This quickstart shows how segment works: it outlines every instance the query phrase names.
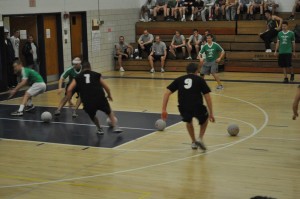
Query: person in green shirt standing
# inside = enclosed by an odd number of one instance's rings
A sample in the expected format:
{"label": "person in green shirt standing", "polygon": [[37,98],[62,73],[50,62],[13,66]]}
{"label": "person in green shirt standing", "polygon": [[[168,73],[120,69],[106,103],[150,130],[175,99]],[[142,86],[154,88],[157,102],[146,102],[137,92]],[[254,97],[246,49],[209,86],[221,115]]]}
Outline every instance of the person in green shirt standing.
{"label": "person in green shirt standing", "polygon": [[292,54],[295,58],[296,54],[296,51],[295,36],[294,32],[290,31],[288,28],[288,23],[289,22],[285,21],[282,24],[282,31],[280,32],[279,33],[277,37],[277,41],[274,55],[277,56],[277,51],[279,48],[278,63],[279,67],[282,67],[284,76],[284,80],[283,83],[288,83],[289,81],[287,75],[287,69],[290,69],[290,81],[293,82],[294,80],[294,73],[292,65]]}
{"label": "person in green shirt standing", "polygon": [[217,82],[218,86],[216,88],[217,90],[221,90],[224,88],[219,78],[216,73],[218,72],[218,64],[221,60],[225,54],[225,52],[223,48],[218,44],[217,43],[212,41],[213,40],[213,36],[209,33],[206,37],[207,42],[202,48],[198,55],[198,57],[200,61],[200,65],[202,65],[200,75],[204,78],[205,75],[209,75],[212,74],[212,75]]}
{"label": "person in green shirt standing", "polygon": [[35,108],[33,104],[32,103],[32,97],[40,94],[45,92],[46,90],[46,85],[43,79],[39,73],[34,70],[30,68],[25,67],[24,68],[22,63],[20,60],[16,60],[15,62],[14,60],[13,66],[15,74],[19,74],[21,77],[21,82],[12,90],[10,92],[9,98],[13,97],[21,88],[28,84],[30,87],[25,93],[23,97],[22,102],[18,110],[14,112],[11,113],[12,116],[23,116],[23,111],[27,112],[34,109]]}
{"label": "person in green shirt standing", "polygon": [[[74,78],[77,77],[78,74],[80,74],[82,69],[81,60],[79,57],[77,57],[73,59],[72,63],[73,65],[66,70],[61,76],[59,82],[58,95],[60,95],[63,90],[62,87],[62,85],[65,80],[65,79],[69,78],[69,82],[67,83],[65,91],[66,90],[67,92],[68,87]],[[65,92],[65,95],[63,99],[61,100],[57,109],[54,113],[55,116],[59,116],[61,114],[61,110],[67,102],[69,100]],[[78,95],[78,97],[72,117],[76,117],[78,116],[76,112],[76,111],[79,107],[81,103],[81,101],[79,95],[79,94],[76,89],[74,89],[72,95],[72,97],[75,93],[75,91]],[[69,102],[71,105],[70,101]]]}

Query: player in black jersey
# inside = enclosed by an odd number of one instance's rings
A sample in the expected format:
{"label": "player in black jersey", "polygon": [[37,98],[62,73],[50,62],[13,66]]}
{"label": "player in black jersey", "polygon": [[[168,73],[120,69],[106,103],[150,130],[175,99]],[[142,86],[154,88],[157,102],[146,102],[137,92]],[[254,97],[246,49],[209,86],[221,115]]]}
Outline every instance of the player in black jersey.
{"label": "player in black jersey", "polygon": [[[196,149],[199,147],[205,152],[206,148],[203,142],[203,137],[205,133],[208,124],[208,120],[212,122],[215,121],[212,109],[212,103],[210,95],[211,90],[206,83],[204,79],[197,75],[199,71],[198,70],[198,64],[192,63],[187,66],[186,70],[188,74],[180,77],[174,80],[167,88],[167,90],[164,95],[162,110],[162,119],[166,120],[167,116],[167,106],[170,95],[176,91],[178,91],[178,104],[179,111],[182,117],[182,121],[186,122],[186,126],[190,136],[192,140],[192,149]],[[193,123],[192,121],[193,117],[197,118],[200,125],[200,129],[199,140],[196,140],[195,136]],[[203,95],[205,100],[208,107],[208,112],[205,105],[203,105]]]}
{"label": "player in black jersey", "polygon": [[[72,90],[76,87],[80,95],[84,108],[85,112],[86,112],[97,127],[98,131],[97,134],[104,134],[103,130],[100,125],[98,118],[96,117],[96,113],[98,110],[102,111],[107,114],[112,122],[113,131],[119,133],[123,131],[117,126],[115,117],[107,99],[113,101],[110,90],[108,86],[104,81],[101,76],[101,74],[93,71],[91,71],[91,67],[89,62],[84,62],[82,65],[82,72],[73,80],[69,86],[67,93],[70,98],[72,95]],[[104,95],[106,91],[107,97]]]}

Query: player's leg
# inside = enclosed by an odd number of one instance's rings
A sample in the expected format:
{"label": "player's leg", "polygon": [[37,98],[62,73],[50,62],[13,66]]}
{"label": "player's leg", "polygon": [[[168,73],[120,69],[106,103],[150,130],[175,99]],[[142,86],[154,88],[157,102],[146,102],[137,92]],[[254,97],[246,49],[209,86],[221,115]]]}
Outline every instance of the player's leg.
{"label": "player's leg", "polygon": [[78,96],[75,107],[74,108],[72,116],[74,118],[78,117],[77,110],[78,110],[81,103],[81,99],[80,96]]}
{"label": "player's leg", "polygon": [[169,50],[170,54],[171,53],[175,58],[176,56],[175,50],[172,45],[170,45]]}
{"label": "player's leg", "polygon": [[218,85],[216,88],[217,90],[221,90],[224,89],[224,88],[218,75],[217,76],[218,68],[218,63],[214,62],[212,63],[210,63],[210,72],[216,81]]}
{"label": "player's leg", "polygon": [[188,60],[192,59],[191,54],[192,49],[192,45],[191,44],[187,44],[188,57],[185,59],[190,59]]}
{"label": "player's leg", "polygon": [[119,128],[115,115],[110,106],[109,103],[105,97],[102,101],[101,105],[100,103],[98,109],[104,112],[109,118],[111,122],[113,128],[113,132],[118,133],[124,132],[123,131],[123,130]]}
{"label": "player's leg", "polygon": [[160,58],[161,64],[161,71],[162,73],[166,71],[164,70],[165,62],[165,56],[161,56]]}
{"label": "player's leg", "polygon": [[198,44],[196,45],[195,46],[196,55],[200,54],[199,53],[200,47]]}
{"label": "player's leg", "polygon": [[150,72],[152,73],[155,72],[154,67],[154,57],[153,56],[155,55],[149,55],[148,58],[151,70],[150,68]]}
{"label": "player's leg", "polygon": [[118,59],[119,71],[122,67],[123,69],[122,64],[123,55],[118,55]]}

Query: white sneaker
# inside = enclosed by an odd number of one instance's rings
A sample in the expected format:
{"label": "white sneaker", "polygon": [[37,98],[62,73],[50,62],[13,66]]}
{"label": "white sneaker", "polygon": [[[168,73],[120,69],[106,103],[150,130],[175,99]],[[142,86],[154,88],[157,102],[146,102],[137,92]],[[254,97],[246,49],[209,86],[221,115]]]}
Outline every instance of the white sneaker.
{"label": "white sneaker", "polygon": [[216,90],[223,90],[224,89],[223,85],[218,85],[216,88]]}
{"label": "white sneaker", "polygon": [[154,73],[155,71],[153,67],[150,71],[150,73]]}
{"label": "white sneaker", "polygon": [[104,133],[103,129],[100,127],[101,128],[97,130],[97,134],[99,135],[103,135]]}
{"label": "white sneaker", "polygon": [[141,22],[145,22],[145,19],[141,18],[140,20]]}
{"label": "white sneaker", "polygon": [[121,72],[125,72],[124,68],[122,67],[120,67],[119,71]]}
{"label": "white sneaker", "polygon": [[264,52],[268,53],[272,53],[272,50],[270,49],[266,49],[266,51]]}
{"label": "white sneaker", "polygon": [[150,18],[149,17],[148,22],[151,22],[153,20]]}
{"label": "white sneaker", "polygon": [[164,68],[161,68],[161,73],[164,73],[165,72]]}
{"label": "white sneaker", "polygon": [[184,22],[186,21],[185,17],[182,17],[181,21]]}
{"label": "white sneaker", "polygon": [[124,131],[122,129],[117,126],[113,127],[113,132],[116,133],[122,133]]}
{"label": "white sneaker", "polygon": [[72,116],[74,118],[78,117],[78,115],[74,109]]}
{"label": "white sneaker", "polygon": [[187,60],[191,60],[193,58],[190,56],[185,59]]}
{"label": "white sneaker", "polygon": [[212,21],[214,19],[211,17],[209,17],[209,21]]}
{"label": "white sneaker", "polygon": [[140,59],[139,55],[138,57],[137,55],[135,59]]}
{"label": "white sneaker", "polygon": [[197,150],[198,147],[194,141],[191,145],[191,147],[193,150]]}

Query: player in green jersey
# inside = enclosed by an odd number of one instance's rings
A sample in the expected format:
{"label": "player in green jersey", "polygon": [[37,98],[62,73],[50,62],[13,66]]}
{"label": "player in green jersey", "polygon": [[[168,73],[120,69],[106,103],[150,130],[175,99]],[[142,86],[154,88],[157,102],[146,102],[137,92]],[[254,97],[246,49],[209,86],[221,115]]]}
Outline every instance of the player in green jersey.
{"label": "player in green jersey", "polygon": [[27,112],[34,109],[35,108],[33,104],[32,103],[32,97],[40,94],[45,92],[46,90],[46,85],[43,79],[39,73],[32,69],[24,67],[23,66],[22,62],[18,60],[17,60],[13,62],[14,73],[21,76],[21,82],[12,90],[10,92],[9,98],[13,97],[21,88],[27,85],[30,85],[30,87],[25,93],[23,97],[22,102],[18,110],[10,114],[13,116],[23,116],[23,111]]}

